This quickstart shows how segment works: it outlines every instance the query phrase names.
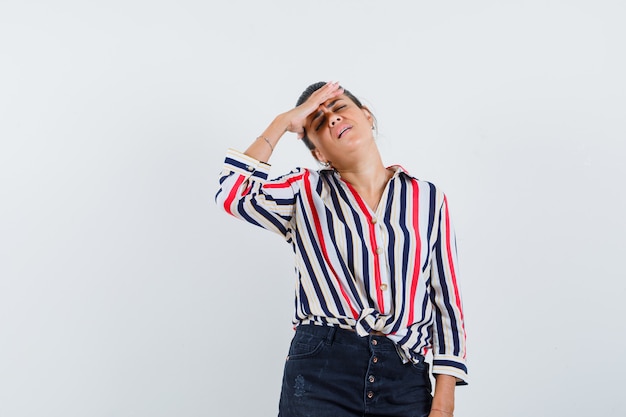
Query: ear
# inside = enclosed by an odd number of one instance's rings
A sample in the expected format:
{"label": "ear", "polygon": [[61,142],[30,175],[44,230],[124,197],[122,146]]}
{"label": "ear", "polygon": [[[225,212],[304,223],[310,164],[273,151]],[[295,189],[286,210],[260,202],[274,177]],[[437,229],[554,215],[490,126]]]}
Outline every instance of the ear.
{"label": "ear", "polygon": [[318,161],[322,163],[324,163],[328,162],[327,160],[321,152],[316,148],[310,151],[313,157],[314,158]]}
{"label": "ear", "polygon": [[361,109],[364,113],[366,117],[370,122],[374,122],[374,119],[371,112],[370,111],[366,106],[362,106]]}

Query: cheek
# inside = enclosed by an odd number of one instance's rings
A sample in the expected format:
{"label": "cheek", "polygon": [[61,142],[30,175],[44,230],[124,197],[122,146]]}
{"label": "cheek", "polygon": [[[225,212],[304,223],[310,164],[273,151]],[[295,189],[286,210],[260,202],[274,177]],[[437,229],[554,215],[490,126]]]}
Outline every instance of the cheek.
{"label": "cheek", "polygon": [[312,132],[308,132],[307,136],[313,145],[317,147],[320,143],[321,136],[320,135],[321,132],[320,132],[310,131]]}

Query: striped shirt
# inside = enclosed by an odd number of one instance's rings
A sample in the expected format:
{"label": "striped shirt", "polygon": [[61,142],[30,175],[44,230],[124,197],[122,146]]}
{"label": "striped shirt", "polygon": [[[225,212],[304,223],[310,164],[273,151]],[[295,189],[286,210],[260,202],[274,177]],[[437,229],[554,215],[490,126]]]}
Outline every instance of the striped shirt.
{"label": "striped shirt", "polygon": [[362,336],[378,330],[395,342],[405,360],[417,361],[431,350],[433,355],[433,373],[455,376],[462,385],[467,379],[465,333],[462,305],[457,277],[456,243],[445,194],[431,183],[413,178],[401,166],[393,166],[395,173],[387,185],[376,211],[370,208],[351,185],[334,170],[314,170],[299,168],[275,180],[268,180],[270,165],[230,149],[226,157],[216,198],[216,203],[231,215],[280,234],[292,246],[295,256],[296,283],[294,324],[315,324],[352,329]]}

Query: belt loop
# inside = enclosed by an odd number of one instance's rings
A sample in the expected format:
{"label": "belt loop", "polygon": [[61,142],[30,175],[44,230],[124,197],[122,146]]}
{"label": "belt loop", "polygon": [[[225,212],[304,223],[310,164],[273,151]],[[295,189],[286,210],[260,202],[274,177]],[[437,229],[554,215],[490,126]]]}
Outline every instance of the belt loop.
{"label": "belt loop", "polygon": [[399,345],[394,342],[394,344],[393,342],[396,351],[403,364],[405,364],[410,361],[404,351],[403,352]]}
{"label": "belt loop", "polygon": [[333,341],[334,341],[337,330],[337,328],[333,326],[334,327],[330,327],[326,337],[326,344],[328,345],[332,345]]}

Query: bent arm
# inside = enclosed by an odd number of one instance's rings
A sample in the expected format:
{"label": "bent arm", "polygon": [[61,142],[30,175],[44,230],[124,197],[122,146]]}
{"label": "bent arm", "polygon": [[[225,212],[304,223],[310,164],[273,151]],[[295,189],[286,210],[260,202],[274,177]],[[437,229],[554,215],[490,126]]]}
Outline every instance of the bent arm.
{"label": "bent arm", "polygon": [[313,93],[304,103],[284,113],[279,114],[263,132],[260,136],[256,138],[243,154],[234,150],[228,151],[220,178],[220,187],[215,197],[216,203],[231,215],[256,225],[279,233],[288,238],[291,219],[294,211],[297,191],[292,185],[301,172],[296,171],[268,183],[267,178],[270,166],[267,162],[282,136],[288,131],[296,133],[299,137],[303,137],[306,118],[317,109],[319,105],[330,98],[340,95],[344,91],[337,83],[328,83]]}
{"label": "bent arm", "polygon": [[289,131],[297,134],[298,138],[302,138],[304,133],[304,125],[307,117],[317,109],[319,105],[330,98],[337,96],[343,93],[343,89],[336,82],[327,84],[313,93],[304,103],[288,111],[277,116],[267,128],[263,132],[248,148],[244,153],[249,156],[257,160],[267,162],[282,136]]}

